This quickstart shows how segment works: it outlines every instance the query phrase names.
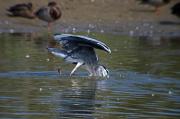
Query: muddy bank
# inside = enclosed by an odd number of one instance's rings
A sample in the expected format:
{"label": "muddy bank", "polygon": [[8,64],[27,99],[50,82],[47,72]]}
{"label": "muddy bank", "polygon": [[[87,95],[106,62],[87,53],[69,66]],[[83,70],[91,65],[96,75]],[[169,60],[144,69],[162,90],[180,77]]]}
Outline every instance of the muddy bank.
{"label": "muddy bank", "polygon": [[[55,32],[69,33],[74,32],[84,32],[91,33],[89,32],[111,33],[123,35],[165,35],[180,35],[180,19],[170,14],[170,10],[171,6],[179,0],[174,0],[169,4],[161,8],[160,15],[157,15],[153,12],[154,8],[150,6],[144,6],[140,5],[134,0],[62,0],[60,1],[56,1],[60,4],[63,14],[61,19],[54,23],[52,31]],[[7,32],[47,32],[46,23],[38,19],[33,19],[33,20],[21,18],[14,18],[6,16],[6,9],[10,6],[14,4],[23,2],[27,2],[31,1],[34,5],[35,10],[41,6],[46,5],[49,0],[37,0],[39,1],[33,0],[8,0],[1,2],[0,7],[0,33]]]}

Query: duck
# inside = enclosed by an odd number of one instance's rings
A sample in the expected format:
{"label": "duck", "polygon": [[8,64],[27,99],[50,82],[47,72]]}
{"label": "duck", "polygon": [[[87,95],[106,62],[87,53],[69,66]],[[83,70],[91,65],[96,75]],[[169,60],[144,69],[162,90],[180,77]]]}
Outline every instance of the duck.
{"label": "duck", "polygon": [[161,7],[171,2],[169,1],[171,0],[136,0],[141,2],[139,3],[142,4],[147,4],[155,7],[155,11],[158,16],[160,12],[160,7]]}
{"label": "duck", "polygon": [[29,3],[22,3],[16,4],[8,8],[7,11],[10,12],[6,15],[17,17],[22,17],[32,19],[36,18],[35,17],[33,10],[33,5],[30,1]]}
{"label": "duck", "polygon": [[171,9],[171,14],[175,15],[179,17],[180,17],[180,2],[178,3],[176,3]]}
{"label": "duck", "polygon": [[48,24],[48,29],[52,28],[51,27],[52,22],[54,22],[61,18],[62,14],[61,10],[57,3],[53,1],[49,2],[47,6],[44,6],[38,9],[35,13],[36,17],[43,21],[47,22]]}

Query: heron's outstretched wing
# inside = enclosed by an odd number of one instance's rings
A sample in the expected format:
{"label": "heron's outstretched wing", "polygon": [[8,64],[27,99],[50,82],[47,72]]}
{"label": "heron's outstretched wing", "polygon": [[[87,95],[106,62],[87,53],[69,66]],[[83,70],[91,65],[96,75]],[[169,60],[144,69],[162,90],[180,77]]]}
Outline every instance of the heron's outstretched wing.
{"label": "heron's outstretched wing", "polygon": [[84,36],[78,35],[66,34],[63,34],[59,35],[54,35],[54,39],[59,42],[59,43],[63,45],[63,48],[69,51],[73,50],[80,46],[86,47],[84,46],[86,46],[95,48],[103,50],[109,53],[111,53],[111,51],[109,47],[104,43],[95,39]]}

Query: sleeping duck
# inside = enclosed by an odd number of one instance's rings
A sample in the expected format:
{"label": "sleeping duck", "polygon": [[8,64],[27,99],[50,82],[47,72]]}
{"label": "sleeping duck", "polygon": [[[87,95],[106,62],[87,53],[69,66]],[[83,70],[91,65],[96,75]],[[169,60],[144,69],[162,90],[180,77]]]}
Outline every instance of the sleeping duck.
{"label": "sleeping duck", "polygon": [[172,14],[177,16],[180,17],[180,2],[178,3],[177,3],[171,8],[171,12]]}
{"label": "sleeping duck", "polygon": [[61,17],[62,14],[60,8],[57,4],[56,2],[52,1],[53,2],[49,2],[48,5],[48,6],[41,7],[40,9],[36,11],[35,15],[41,20],[46,21],[44,22],[48,22],[48,30],[51,26],[51,23],[57,20]]}
{"label": "sleeping duck", "polygon": [[20,3],[22,4],[17,4],[13,6],[12,6],[6,10],[10,13],[7,14],[10,16],[14,16],[27,18],[31,19],[35,18],[34,12],[33,11],[33,7],[32,3]]}
{"label": "sleeping duck", "polygon": [[161,7],[171,2],[169,1],[171,0],[136,0],[141,2],[139,3],[142,4],[147,4],[155,7],[155,10],[156,14],[159,14],[159,11],[160,7]]}

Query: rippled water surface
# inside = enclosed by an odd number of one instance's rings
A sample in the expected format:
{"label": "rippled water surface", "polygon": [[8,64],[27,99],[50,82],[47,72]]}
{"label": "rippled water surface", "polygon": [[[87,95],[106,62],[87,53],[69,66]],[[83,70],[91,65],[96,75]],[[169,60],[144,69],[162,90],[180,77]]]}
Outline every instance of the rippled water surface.
{"label": "rippled water surface", "polygon": [[[57,119],[65,118],[72,119],[78,118],[91,119],[115,119],[140,118],[179,119],[180,117],[180,38],[156,37],[131,37],[114,35],[96,34],[94,33],[89,36],[102,40],[112,49],[112,54],[107,54],[104,52],[97,50],[100,59],[100,63],[105,65],[109,69],[110,73],[109,79],[102,79],[90,78],[85,70],[79,69],[73,77],[68,76],[74,65],[65,63],[63,60],[53,56],[47,52],[46,47],[58,45],[51,40],[51,36],[34,34],[0,34],[0,118],[5,119],[10,119],[14,118],[23,119],[48,119],[52,118]],[[62,70],[62,74],[60,76],[57,71],[58,67]]]}

